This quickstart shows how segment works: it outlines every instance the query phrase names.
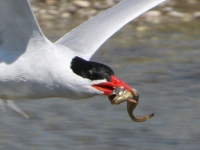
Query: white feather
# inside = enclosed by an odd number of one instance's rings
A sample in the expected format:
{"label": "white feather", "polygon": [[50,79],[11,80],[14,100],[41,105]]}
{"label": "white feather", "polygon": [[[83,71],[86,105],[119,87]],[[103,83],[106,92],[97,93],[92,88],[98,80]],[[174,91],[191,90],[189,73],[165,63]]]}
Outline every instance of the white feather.
{"label": "white feather", "polygon": [[154,7],[165,0],[124,0],[119,3],[113,7],[103,12],[87,21],[71,31],[64,36],[55,43],[58,43],[64,45],[77,52],[81,54],[81,56],[88,60],[91,58],[91,57],[106,40],[126,24],[143,13],[150,9]]}
{"label": "white feather", "polygon": [[29,118],[16,104],[14,101],[10,100],[1,100],[0,98],[0,108],[4,110],[5,112],[7,109],[7,107],[9,107],[14,110],[18,113],[22,115],[24,117]]}

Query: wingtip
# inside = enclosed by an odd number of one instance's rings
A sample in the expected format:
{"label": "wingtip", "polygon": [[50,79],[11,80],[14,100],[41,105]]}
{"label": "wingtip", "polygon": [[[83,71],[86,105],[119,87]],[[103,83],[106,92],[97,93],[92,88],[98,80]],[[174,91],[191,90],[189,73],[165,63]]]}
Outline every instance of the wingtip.
{"label": "wingtip", "polygon": [[15,111],[20,114],[24,117],[28,119],[29,119],[28,115],[17,106],[15,102],[11,100],[7,100],[7,106],[14,110]]}

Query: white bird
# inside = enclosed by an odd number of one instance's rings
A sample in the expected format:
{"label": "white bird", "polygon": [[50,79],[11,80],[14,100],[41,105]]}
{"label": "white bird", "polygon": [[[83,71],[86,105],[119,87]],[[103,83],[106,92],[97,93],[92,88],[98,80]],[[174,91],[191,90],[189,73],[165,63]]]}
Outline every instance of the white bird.
{"label": "white bird", "polygon": [[114,72],[108,66],[98,63],[89,61],[92,56],[105,41],[127,23],[165,0],[124,0],[107,10],[101,13],[72,30],[56,42],[54,44],[48,40],[43,33],[36,20],[32,11],[28,0],[0,0],[0,99],[0,107],[3,109],[10,107],[19,113],[26,117],[29,117],[12,101],[19,99],[34,99],[55,97],[59,97],[73,99],[81,99],[99,95],[110,95],[115,88],[122,87],[137,96],[137,92],[121,80],[114,76]]}

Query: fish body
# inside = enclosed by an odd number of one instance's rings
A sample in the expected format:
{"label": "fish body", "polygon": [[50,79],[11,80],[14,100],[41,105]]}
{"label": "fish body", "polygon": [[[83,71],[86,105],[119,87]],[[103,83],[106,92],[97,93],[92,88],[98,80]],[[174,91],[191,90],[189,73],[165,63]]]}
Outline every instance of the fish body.
{"label": "fish body", "polygon": [[108,97],[111,102],[111,104],[119,104],[123,102],[127,101],[127,111],[131,119],[136,122],[141,122],[145,121],[154,116],[154,114],[153,113],[148,115],[144,117],[135,117],[133,114],[133,112],[137,105],[139,100],[139,94],[137,93],[138,95],[136,96],[131,93],[131,92],[126,90],[122,88],[116,88],[111,95],[108,96]]}

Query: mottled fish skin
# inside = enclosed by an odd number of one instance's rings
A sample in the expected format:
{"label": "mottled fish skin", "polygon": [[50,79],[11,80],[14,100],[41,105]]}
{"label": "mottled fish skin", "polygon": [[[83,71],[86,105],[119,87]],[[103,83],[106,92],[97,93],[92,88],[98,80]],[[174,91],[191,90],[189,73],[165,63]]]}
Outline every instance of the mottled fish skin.
{"label": "mottled fish skin", "polygon": [[119,104],[125,101],[129,101],[128,100],[133,98],[132,93],[126,90],[121,90],[119,93],[115,93],[117,94],[113,96],[115,96],[114,99],[111,97],[109,97],[109,98],[111,102],[111,104]]}
{"label": "mottled fish skin", "polygon": [[154,113],[151,114],[144,117],[135,117],[133,114],[133,112],[138,103],[134,103],[127,101],[127,111],[131,119],[136,122],[143,122],[154,116]]}

